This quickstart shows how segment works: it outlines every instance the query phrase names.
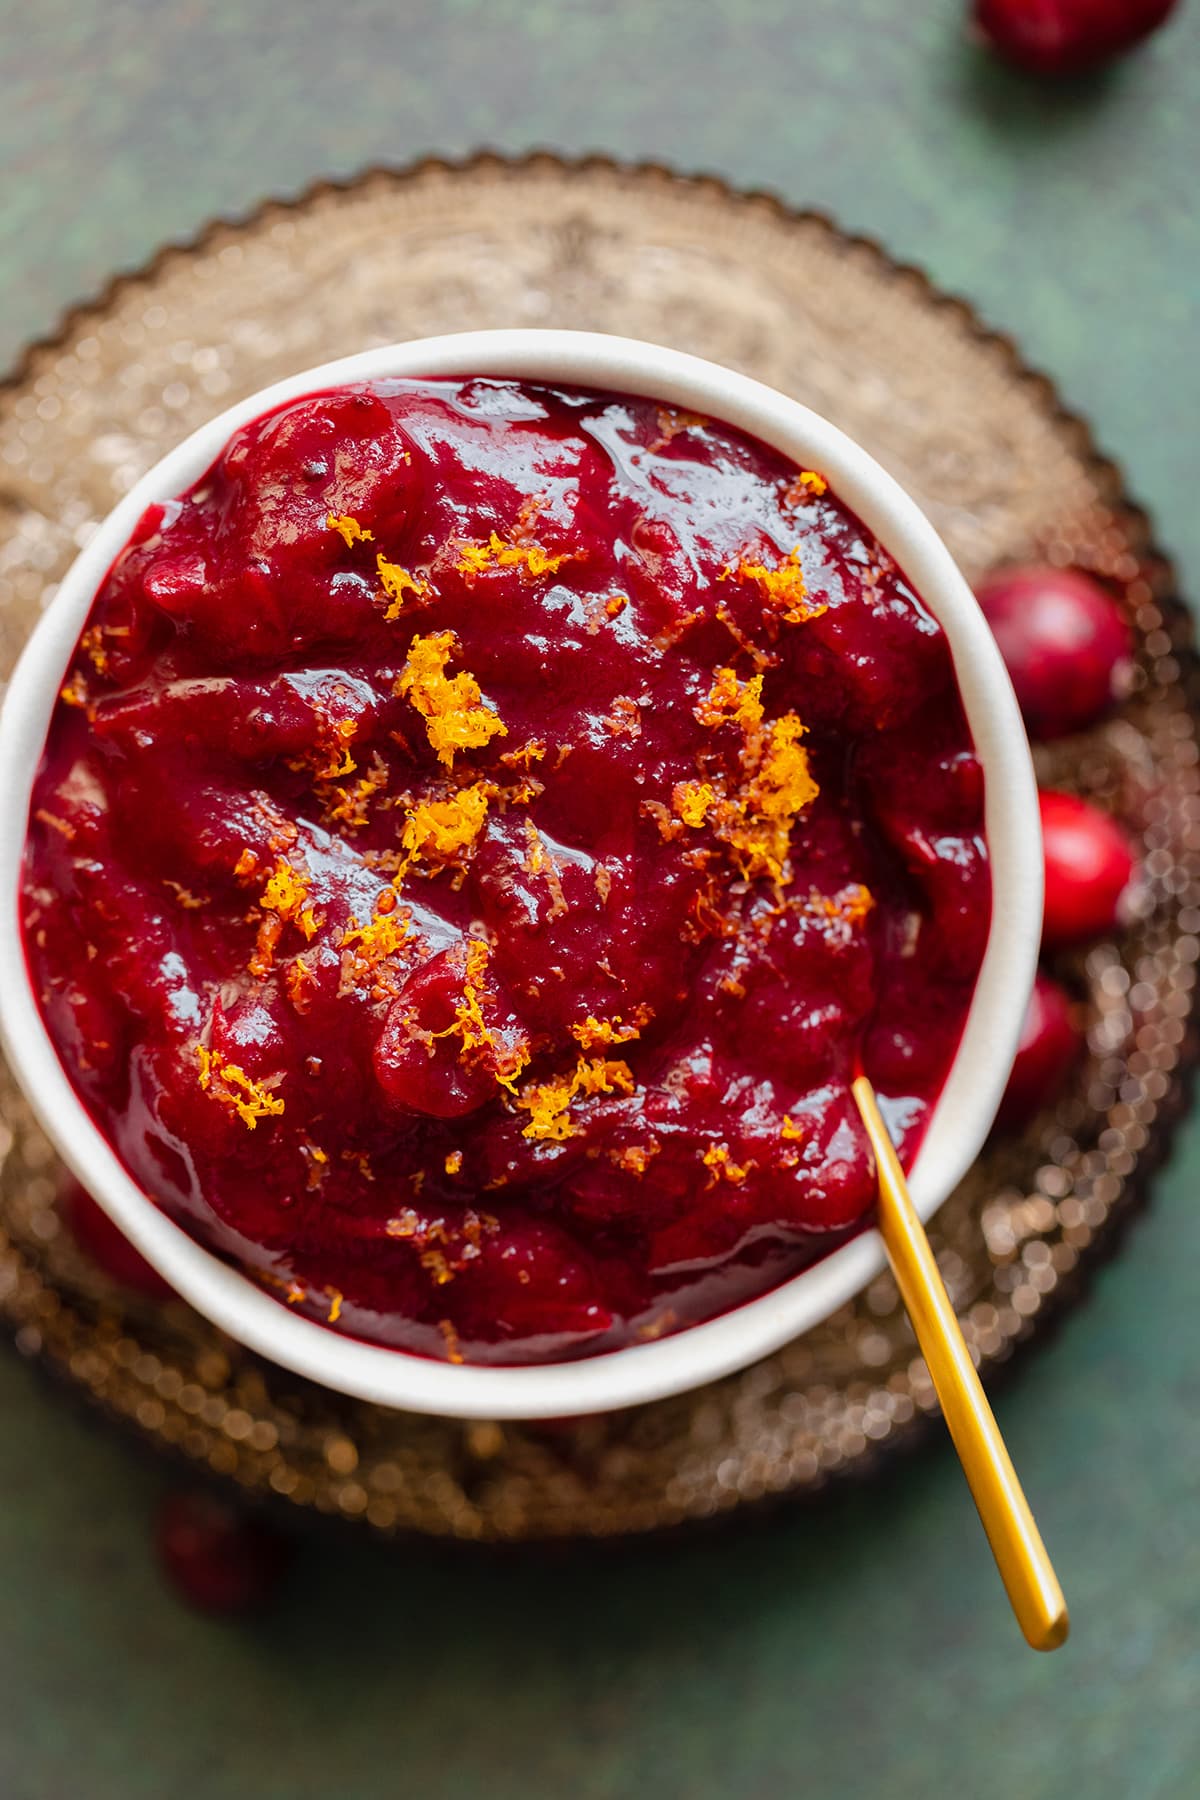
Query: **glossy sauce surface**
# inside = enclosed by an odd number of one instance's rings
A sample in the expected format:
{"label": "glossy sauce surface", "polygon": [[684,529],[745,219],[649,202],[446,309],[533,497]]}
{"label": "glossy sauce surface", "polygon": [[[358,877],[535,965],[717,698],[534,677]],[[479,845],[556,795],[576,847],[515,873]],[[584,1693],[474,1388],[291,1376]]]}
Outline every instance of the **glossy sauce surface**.
{"label": "glossy sauce surface", "polygon": [[351,1333],[455,1360],[538,1361],[654,1338],[761,1293],[842,1242],[870,1216],[873,1173],[847,1084],[862,1062],[910,1162],[961,1034],[991,919],[981,786],[943,634],[893,564],[822,480],[729,428],[634,399],[483,379],[385,382],[306,398],[250,424],[188,495],[148,513],[98,595],[55,713],[32,805],[24,897],[27,956],[48,1025],[77,1090],[135,1178],[197,1237],[252,1269],[280,1299]]}

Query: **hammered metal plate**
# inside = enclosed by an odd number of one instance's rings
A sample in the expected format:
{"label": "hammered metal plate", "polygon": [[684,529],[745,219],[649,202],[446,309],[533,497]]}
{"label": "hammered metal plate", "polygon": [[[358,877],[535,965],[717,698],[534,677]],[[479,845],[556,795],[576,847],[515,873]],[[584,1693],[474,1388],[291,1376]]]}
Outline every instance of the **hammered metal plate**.
{"label": "hammered metal plate", "polygon": [[[993,1145],[937,1217],[931,1235],[967,1335],[988,1373],[1080,1290],[1080,1264],[1108,1245],[1184,1106],[1200,928],[1200,778],[1190,624],[1141,516],[1079,422],[967,308],[820,217],[661,170],[538,158],[380,172],[211,229],[70,315],[56,339],[33,348],[0,398],[0,671],[6,674],[54,584],[101,517],[151,462],[217,409],[301,367],[394,339],[484,325],[570,325],[643,336],[726,362],[795,395],[844,426],[894,472],[934,519],[970,578],[999,560],[1037,555],[1094,569],[1122,593],[1139,641],[1137,685],[1120,718],[1048,755],[1041,773],[1118,811],[1144,851],[1141,915],[1124,936],[1063,963],[1088,1015],[1089,1054],[1071,1091],[1021,1138]],[[114,1288],[77,1251],[55,1208],[62,1173],[6,1072],[0,1083],[0,1309],[19,1343],[143,1437],[255,1492],[392,1531],[486,1540],[622,1535],[703,1518],[768,1495],[813,1489],[838,1471],[865,1470],[935,1409],[930,1385],[889,1276],[781,1354],[692,1396],[554,1430],[454,1423],[387,1412],[312,1388],[241,1351],[179,1302],[160,1309]]]}

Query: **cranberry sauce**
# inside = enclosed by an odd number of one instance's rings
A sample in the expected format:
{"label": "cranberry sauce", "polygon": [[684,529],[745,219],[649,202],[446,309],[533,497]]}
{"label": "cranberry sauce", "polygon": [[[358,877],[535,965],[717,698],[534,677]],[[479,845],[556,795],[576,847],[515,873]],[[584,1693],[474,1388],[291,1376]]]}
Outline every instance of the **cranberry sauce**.
{"label": "cranberry sauce", "polygon": [[454,1360],[530,1362],[640,1342],[717,1313],[789,1277],[860,1228],[872,1210],[873,1168],[847,1085],[863,1064],[910,1161],[959,1040],[991,918],[981,786],[944,636],[896,567],[821,478],[723,425],[631,398],[476,379],[386,382],[307,397],[245,426],[189,494],[147,513],[100,589],[62,691],[33,797],[23,899],[28,962],[48,1027],[78,1092],[136,1180],[197,1237],[250,1268],[279,1299],[353,1334]]}

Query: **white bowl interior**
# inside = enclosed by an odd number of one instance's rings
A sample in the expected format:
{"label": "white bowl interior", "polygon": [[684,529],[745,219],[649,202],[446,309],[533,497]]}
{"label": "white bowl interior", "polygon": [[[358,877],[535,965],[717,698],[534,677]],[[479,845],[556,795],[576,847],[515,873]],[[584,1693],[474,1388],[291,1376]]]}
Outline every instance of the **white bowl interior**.
{"label": "white bowl interior", "polygon": [[914,1202],[927,1219],[963,1175],[983,1143],[1003,1091],[1035,971],[1041,917],[1042,871],[1035,782],[1020,714],[994,640],[949,552],[913,501],[871,457],[830,423],[788,397],[718,365],[639,341],[582,332],[513,330],[462,333],[373,350],[305,371],[238,404],[200,429],[152,468],[101,525],[64,578],[19,660],[0,717],[0,1042],[39,1119],[66,1162],[132,1242],[186,1300],[234,1338],[278,1364],[347,1394],[396,1408],[481,1418],[551,1417],[602,1411],[652,1400],[717,1378],[768,1354],[821,1321],[875,1276],[885,1264],[880,1238],[870,1230],[771,1292],[723,1316],[658,1341],[566,1363],[511,1368],[452,1366],[348,1338],[286,1310],[249,1278],[205,1250],[165,1216],[126,1172],[74,1093],[43,1024],[27,974],[19,923],[19,881],[32,786],[61,681],[97,589],[147,505],[179,495],[209,467],[232,432],[264,411],[319,389],[388,376],[488,375],[542,380],[641,394],[724,420],[768,443],[801,466],[818,468],[897,561],[947,635],[963,703],[985,777],[985,825],[992,865],[993,913],[989,940],[963,1038],[909,1178]]}

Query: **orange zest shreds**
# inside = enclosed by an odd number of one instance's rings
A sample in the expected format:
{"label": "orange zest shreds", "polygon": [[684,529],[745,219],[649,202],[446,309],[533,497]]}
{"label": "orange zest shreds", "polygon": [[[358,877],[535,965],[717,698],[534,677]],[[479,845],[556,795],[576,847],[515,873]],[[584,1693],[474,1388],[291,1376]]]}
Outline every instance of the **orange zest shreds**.
{"label": "orange zest shreds", "polygon": [[253,795],[252,802],[254,812],[269,830],[267,845],[273,853],[280,854],[294,847],[299,838],[299,829],[295,822],[282,813],[266,794],[258,792]]}
{"label": "orange zest shreds", "polygon": [[258,901],[267,915],[260,924],[254,952],[249,963],[250,973],[262,980],[272,969],[274,952],[286,923],[293,923],[310,942],[324,923],[324,915],[317,915],[307,902],[310,882],[307,872],[298,870],[281,855]]}
{"label": "orange zest shreds", "polygon": [[587,1096],[619,1092],[632,1095],[635,1085],[633,1074],[627,1063],[620,1059],[594,1058],[586,1061],[581,1059],[574,1078],[573,1085],[575,1093]]}
{"label": "orange zest shreds", "polygon": [[411,1241],[420,1250],[434,1243],[456,1253],[449,1266],[457,1272],[477,1257],[484,1238],[499,1231],[499,1221],[493,1214],[468,1208],[459,1223],[451,1223],[443,1218],[424,1218],[412,1206],[386,1222],[384,1229],[389,1237]]}
{"label": "orange zest shreds", "polygon": [[734,1184],[741,1184],[756,1165],[751,1160],[740,1166],[732,1162],[727,1143],[721,1142],[709,1146],[702,1158],[703,1165],[710,1170],[709,1186],[714,1185],[716,1181],[722,1178]]}
{"label": "orange zest shreds", "polygon": [[648,446],[648,450],[653,453],[663,448],[682,432],[691,428],[704,428],[709,422],[705,417],[694,412],[661,406],[657,411],[656,420],[660,436]]}
{"label": "orange zest shreds", "polygon": [[377,901],[374,918],[360,927],[352,914],[338,946],[343,953],[343,970],[345,982],[350,986],[356,985],[378,970],[381,964],[400,952],[408,939],[411,916],[406,910],[379,904],[385,898],[394,901],[394,890],[387,888]]}
{"label": "orange zest shreds", "polygon": [[731,849],[740,872],[747,880],[765,874],[777,883],[783,881],[792,828],[798,814],[818,796],[819,789],[810,771],[807,753],[797,742],[806,730],[796,714],[789,713],[772,722],[754,746],[755,771],[735,800],[723,802],[716,810],[715,822],[718,833]]}
{"label": "orange zest shreds", "polygon": [[488,1052],[490,1071],[499,1084],[515,1094],[515,1081],[530,1059],[528,1045],[522,1042],[506,1050],[497,1041],[483,1014],[483,1003],[492,998],[485,982],[490,952],[487,943],[480,939],[471,939],[467,946],[462,998],[456,1005],[454,1021],[435,1037],[458,1036],[461,1041],[463,1058],[476,1060],[481,1053]]}
{"label": "orange zest shreds", "polygon": [[128,628],[119,629],[107,628],[99,624],[88,627],[80,639],[80,648],[88,657],[97,673],[101,675],[107,674],[110,663],[110,654],[105,643],[105,635],[120,636],[129,636]]}
{"label": "orange zest shreds", "polygon": [[308,1290],[304,1284],[292,1277],[286,1279],[269,1270],[259,1268],[248,1271],[257,1281],[282,1293],[287,1305],[296,1305],[308,1298]]}
{"label": "orange zest shreds", "polygon": [[673,817],[669,807],[661,801],[650,799],[644,799],[639,804],[640,813],[654,821],[663,840],[670,841],[680,836],[686,828],[683,821]]}
{"label": "orange zest shreds", "polygon": [[544,875],[551,897],[551,908],[548,915],[549,922],[566,915],[570,909],[565,897],[558,865],[553,857],[547,850],[532,820],[527,818],[524,823],[527,848],[524,866],[530,876]]}
{"label": "orange zest shreds", "polygon": [[569,1116],[569,1107],[574,1091],[572,1078],[562,1078],[539,1084],[527,1084],[519,1096],[519,1105],[530,1114],[529,1122],[521,1132],[525,1138],[538,1141],[562,1141],[574,1134],[575,1128]]}
{"label": "orange zest shreds", "polygon": [[589,635],[596,636],[609,623],[617,619],[629,604],[629,596],[620,592],[604,595],[594,595],[580,602],[586,622],[586,628]]}
{"label": "orange zest shreds", "polygon": [[356,766],[349,747],[357,731],[357,720],[350,718],[334,719],[318,701],[313,707],[317,730],[314,743],[298,756],[287,759],[287,766],[297,773],[310,768],[318,782],[327,782],[353,772]]}
{"label": "orange zest shreds", "polygon": [[110,664],[110,655],[104,640],[104,628],[98,624],[88,628],[81,637],[79,648],[89,659],[96,673],[102,676],[107,675]]}
{"label": "orange zest shreds", "polygon": [[357,721],[351,718],[336,720],[322,718],[321,723],[321,740],[318,748],[325,761],[315,770],[318,781],[331,781],[354,772],[357,766],[350,750],[350,745],[357,732]]}
{"label": "orange zest shreds", "polygon": [[810,772],[808,754],[797,742],[806,730],[796,713],[786,713],[768,727],[765,753],[760,761],[751,791],[752,805],[761,817],[772,822],[778,822],[788,829],[796,815],[818,797],[819,789]]}
{"label": "orange zest shreds", "polygon": [[811,894],[805,908],[809,913],[833,921],[840,921],[852,926],[860,925],[873,909],[875,904],[874,896],[866,886],[860,883],[853,883],[842,889],[834,896]]}
{"label": "orange zest shreds", "polygon": [[635,739],[641,735],[641,712],[637,702],[631,697],[622,695],[615,698],[609,715],[604,721],[607,729],[614,737],[623,735]]}
{"label": "orange zest shreds", "polygon": [[455,565],[456,572],[470,578],[493,568],[519,567],[532,577],[555,573],[564,562],[574,558],[568,553],[552,555],[538,544],[529,542],[507,542],[493,530],[486,543],[464,542],[459,545],[459,558]]}
{"label": "orange zest shreds", "polygon": [[532,820],[527,818],[524,822],[524,826],[527,846],[524,865],[527,873],[534,875],[541,873],[546,868],[548,859],[539,833]]}
{"label": "orange zest shreds", "polygon": [[530,739],[523,745],[512,750],[500,753],[499,761],[508,767],[528,769],[533,762],[543,760],[547,753],[547,746],[544,741],[537,739]]}
{"label": "orange zest shreds", "polygon": [[309,922],[301,926],[307,939],[312,937],[318,926],[311,922],[311,909],[304,904],[308,898],[308,877],[292,866],[285,857],[280,857],[259,898],[259,904],[269,912],[299,923],[307,915]]}
{"label": "orange zest shreds", "polygon": [[257,980],[264,980],[273,968],[274,953],[284,929],[284,921],[272,913],[260,921],[254,950],[248,962],[248,970]]}
{"label": "orange zest shreds", "polygon": [[714,617],[729,633],[743,653],[749,658],[756,670],[762,671],[777,665],[780,660],[778,654],[757,643],[748,636],[726,606],[722,604],[716,608]]}
{"label": "orange zest shreds", "polygon": [[374,872],[387,875],[396,880],[402,880],[409,868],[409,859],[403,856],[398,850],[392,849],[377,851],[368,849],[358,852],[363,865]]}
{"label": "orange zest shreds", "polygon": [[233,872],[235,877],[242,880],[257,875],[259,863],[258,856],[250,847],[246,846],[242,850],[234,867]]}
{"label": "orange zest shreds", "polygon": [[641,1179],[653,1157],[660,1153],[661,1146],[656,1140],[652,1139],[643,1145],[631,1145],[609,1151],[610,1161],[618,1168]]}
{"label": "orange zest shreds", "polygon": [[689,782],[677,784],[672,791],[672,810],[689,828],[701,828],[705,823],[710,810],[717,800],[716,790],[708,783]]}
{"label": "orange zest shreds", "polygon": [[387,1237],[409,1242],[417,1253],[419,1264],[431,1278],[435,1287],[446,1285],[480,1256],[483,1239],[499,1230],[499,1221],[492,1214],[468,1208],[459,1224],[437,1217],[424,1217],[413,1207],[407,1207],[397,1216],[386,1221],[384,1228]]}
{"label": "orange zest shreds", "polygon": [[806,1135],[803,1128],[789,1116],[784,1116],[780,1126],[780,1138],[786,1141],[802,1141]]}
{"label": "orange zest shreds", "polygon": [[708,937],[728,937],[736,934],[738,927],[736,919],[722,911],[718,903],[722,885],[711,877],[693,896],[689,905],[687,922],[683,934],[688,941],[699,942]]}
{"label": "orange zest shreds", "polygon": [[447,1175],[457,1175],[461,1170],[463,1162],[463,1152],[459,1150],[454,1150],[447,1155],[444,1162],[444,1168]]}
{"label": "orange zest shreds", "polygon": [[462,999],[456,1005],[454,1023],[442,1035],[459,1035],[465,1051],[492,1047],[492,1037],[482,1013],[481,1002],[485,993],[484,983],[489,957],[489,947],[482,939],[473,939],[467,947]]}
{"label": "orange zest shreds", "polygon": [[518,806],[529,805],[545,791],[545,784],[528,774],[523,780],[509,788],[501,788],[497,790],[497,795],[500,800],[502,810],[507,811],[510,806]]}
{"label": "orange zest shreds", "polygon": [[635,1085],[633,1074],[625,1061],[599,1058],[587,1059],[581,1057],[572,1075],[555,1078],[545,1083],[527,1084],[519,1096],[518,1105],[530,1113],[530,1121],[522,1130],[523,1137],[541,1141],[562,1141],[575,1134],[576,1128],[568,1111],[571,1101],[578,1095],[589,1096],[619,1092],[631,1095]]}
{"label": "orange zest shreds", "polygon": [[64,704],[78,708],[86,708],[89,698],[84,676],[76,670],[60,691],[60,698]]}
{"label": "orange zest shreds", "polygon": [[436,1286],[441,1286],[453,1280],[455,1272],[444,1252],[436,1247],[421,1253],[419,1260],[422,1267],[431,1275]]}
{"label": "orange zest shreds", "polygon": [[325,1291],[331,1303],[327,1317],[327,1323],[331,1324],[336,1323],[340,1316],[345,1295],[335,1288],[329,1288]]}
{"label": "orange zest shreds", "polygon": [[429,583],[424,577],[413,574],[400,565],[389,561],[380,553],[376,560],[377,571],[382,589],[390,603],[384,614],[386,620],[395,620],[400,616],[407,595],[411,594],[418,601],[429,600],[433,591]]}
{"label": "orange zest shreds", "polygon": [[312,970],[301,955],[296,957],[288,968],[284,980],[284,985],[287,996],[296,1012],[303,1014],[309,1009],[316,984]]}
{"label": "orange zest shreds", "polygon": [[874,896],[864,884],[853,884],[849,890],[843,890],[839,897],[840,905],[840,916],[853,924],[861,923],[873,909],[875,904]]}
{"label": "orange zest shreds", "polygon": [[178,904],[185,910],[197,910],[211,903],[211,896],[198,896],[177,881],[170,878],[164,878],[163,883],[175,893]]}
{"label": "orange zest shreds", "polygon": [[[432,1057],[435,1053],[435,1035],[420,1024],[417,1012],[410,1003],[403,1010],[402,1019],[397,1022],[402,1023],[406,1040],[412,1044],[419,1044],[423,1046],[428,1056]],[[414,1179],[410,1174],[409,1179]]]}
{"label": "orange zest shreds", "polygon": [[[351,787],[336,786],[332,791],[338,798],[326,807],[322,817],[326,826],[341,825],[345,832],[353,834],[364,828],[368,821],[370,804],[376,795],[386,789],[389,773],[387,764],[379,752],[374,751],[369,770]],[[328,802],[332,797],[326,793],[325,797]]]}
{"label": "orange zest shreds", "polygon": [[250,1130],[255,1129],[259,1119],[281,1115],[285,1109],[285,1101],[264,1084],[253,1080],[237,1065],[226,1061],[222,1053],[197,1044],[196,1050],[199,1067],[199,1085],[202,1090],[237,1112]]}
{"label": "orange zest shreds", "polygon": [[307,873],[299,871],[284,858],[280,858],[259,899],[259,903],[264,909],[276,913],[280,918],[295,923],[310,941],[324,922],[307,903],[311,881]]}
{"label": "orange zest shreds", "polygon": [[438,1327],[446,1346],[447,1360],[451,1363],[457,1365],[463,1364],[465,1360],[460,1348],[460,1340],[453,1324],[449,1319],[438,1320]]}
{"label": "orange zest shreds", "polygon": [[495,736],[507,736],[507,727],[495,713],[480,704],[481,691],[475,677],[464,671],[450,678],[445,672],[446,664],[458,645],[453,631],[413,637],[403,671],[394,688],[398,696],[407,698],[425,720],[429,742],[442,762],[451,767],[457,750],[482,748]]}
{"label": "orange zest shreds", "polygon": [[76,837],[76,829],[73,824],[44,808],[37,808],[33,815],[36,819],[65,838],[68,842]]}
{"label": "orange zest shreds", "polygon": [[460,790],[448,799],[417,802],[406,816],[401,834],[401,845],[408,859],[426,857],[442,863],[454,861],[475,844],[486,818],[491,790],[487,783],[479,782]]}
{"label": "orange zest shreds", "polygon": [[670,1330],[674,1329],[678,1323],[678,1315],[675,1309],[668,1307],[652,1318],[637,1326],[636,1331],[639,1340],[648,1342],[656,1340]]}
{"label": "orange zest shreds", "polygon": [[338,532],[342,537],[347,547],[351,547],[357,542],[373,541],[374,534],[361,526],[356,518],[347,514],[336,514],[331,511],[326,516],[326,528]]}
{"label": "orange zest shreds", "polygon": [[794,506],[807,499],[824,495],[828,487],[827,481],[817,472],[810,470],[801,470],[784,494],[784,504]]}
{"label": "orange zest shreds", "polygon": [[684,615],[674,618],[655,634],[651,641],[656,649],[664,651],[674,648],[692,628],[707,616],[703,608],[696,608]]}
{"label": "orange zest shreds", "polygon": [[741,582],[754,581],[766,600],[779,611],[785,622],[796,624],[818,617],[829,609],[824,603],[813,603],[808,600],[808,591],[800,566],[799,546],[796,547],[772,569],[760,562],[740,560],[735,568],[722,570],[719,580],[734,578]]}
{"label": "orange zest shreds", "polygon": [[764,677],[761,672],[744,682],[739,680],[734,669],[727,666],[716,670],[713,685],[707,698],[696,707],[695,716],[700,723],[712,729],[726,723],[735,723],[748,732],[756,730],[763,718],[762,691]]}
{"label": "orange zest shreds", "polygon": [[340,1154],[342,1163],[357,1169],[361,1177],[368,1182],[375,1182],[375,1176],[368,1152],[347,1148],[342,1150]]}
{"label": "orange zest shreds", "polygon": [[584,1052],[600,1047],[628,1042],[638,1038],[643,1028],[653,1018],[653,1009],[643,1004],[636,1007],[629,1022],[624,1022],[619,1014],[607,1021],[598,1019],[589,1014],[583,1021],[571,1026],[571,1032]]}
{"label": "orange zest shreds", "polygon": [[548,494],[538,493],[526,497],[519,507],[510,536],[511,542],[518,543],[527,541],[539,519],[545,512],[550,502]]}
{"label": "orange zest shreds", "polygon": [[305,1162],[307,1170],[306,1183],[308,1191],[317,1191],[321,1186],[327,1173],[328,1161],[327,1153],[309,1140],[305,1139],[299,1146],[301,1155]]}

